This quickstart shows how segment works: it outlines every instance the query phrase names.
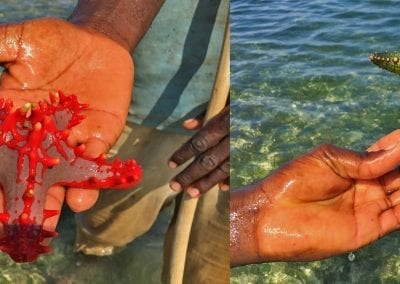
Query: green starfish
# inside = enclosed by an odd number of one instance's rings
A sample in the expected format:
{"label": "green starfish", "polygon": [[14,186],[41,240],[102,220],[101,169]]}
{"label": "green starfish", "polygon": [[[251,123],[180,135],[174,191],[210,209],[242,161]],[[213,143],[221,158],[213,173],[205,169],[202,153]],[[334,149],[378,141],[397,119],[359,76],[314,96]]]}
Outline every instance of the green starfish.
{"label": "green starfish", "polygon": [[400,52],[388,52],[376,53],[377,52],[370,54],[369,58],[371,61],[373,63],[381,68],[397,74],[400,75]]}

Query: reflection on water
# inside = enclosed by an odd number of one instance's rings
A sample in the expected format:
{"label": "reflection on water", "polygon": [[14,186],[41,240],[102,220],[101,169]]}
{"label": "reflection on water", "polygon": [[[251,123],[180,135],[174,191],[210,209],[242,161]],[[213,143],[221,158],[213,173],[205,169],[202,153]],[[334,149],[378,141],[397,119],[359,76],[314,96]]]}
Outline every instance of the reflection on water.
{"label": "reflection on water", "polygon": [[[132,283],[160,283],[163,245],[163,237],[168,225],[172,210],[168,208],[164,210],[157,222],[149,232],[115,255],[106,257],[90,257],[73,253],[73,246],[75,235],[75,224],[73,214],[65,207],[57,229],[60,234],[52,243],[53,250],[51,254],[43,255],[34,264],[17,264],[10,260],[7,255],[0,253],[0,283]],[[12,22],[46,16],[66,17],[71,13],[77,1],[69,0],[55,0],[51,1],[43,0],[1,0],[0,5],[0,23]]]}
{"label": "reflection on water", "polygon": [[[326,142],[361,150],[383,135],[399,127],[400,77],[383,71],[369,62],[368,56],[371,51],[390,50],[400,50],[400,1],[350,1],[342,0],[320,1],[283,1],[231,0],[231,89],[232,118],[231,123],[231,183],[234,188],[264,176],[280,165],[319,144]],[[394,233],[374,244],[355,252],[355,260],[350,262],[347,255],[339,256],[328,260],[308,263],[276,263],[248,266],[232,270],[231,283],[362,283],[400,282],[400,233]]]}

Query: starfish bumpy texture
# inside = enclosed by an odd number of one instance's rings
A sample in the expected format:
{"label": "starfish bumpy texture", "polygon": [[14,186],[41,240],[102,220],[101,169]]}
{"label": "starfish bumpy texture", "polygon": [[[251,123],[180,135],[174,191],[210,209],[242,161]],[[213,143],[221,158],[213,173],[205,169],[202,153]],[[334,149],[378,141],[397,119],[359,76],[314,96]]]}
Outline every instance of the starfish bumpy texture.
{"label": "starfish bumpy texture", "polygon": [[133,160],[107,162],[105,153],[94,160],[84,156],[84,145],[73,146],[68,144],[67,139],[71,128],[81,122],[84,118],[80,113],[87,105],[79,104],[75,95],[67,96],[59,92],[50,96],[50,102],[42,101],[35,103],[27,103],[23,107],[15,109],[11,100],[0,99],[0,184],[3,191],[4,201],[4,212],[0,213],[0,221],[3,225],[3,233],[0,237],[0,250],[8,254],[17,262],[28,262],[36,260],[41,253],[49,252],[51,248],[44,243],[45,239],[54,237],[56,232],[46,230],[43,226],[45,220],[60,213],[56,210],[44,210],[46,195],[48,188],[54,185],[83,188],[107,188],[111,187],[126,188],[137,184],[140,180],[142,172],[141,167]]}
{"label": "starfish bumpy texture", "polygon": [[383,52],[379,53],[375,52],[375,53],[370,54],[369,58],[371,62],[375,64],[381,68],[386,70],[397,74],[400,75],[400,53],[398,52]]}

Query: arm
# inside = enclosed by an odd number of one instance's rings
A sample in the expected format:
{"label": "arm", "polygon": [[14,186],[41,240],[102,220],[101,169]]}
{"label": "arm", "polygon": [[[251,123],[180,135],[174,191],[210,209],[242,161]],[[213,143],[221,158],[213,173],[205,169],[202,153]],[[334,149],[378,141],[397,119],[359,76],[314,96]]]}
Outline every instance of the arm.
{"label": "arm", "polygon": [[117,42],[129,51],[132,52],[147,31],[151,23],[157,14],[164,1],[162,0],[146,0],[142,1],[122,0],[80,0],[68,20],[75,25],[81,26],[95,30],[102,33]]}

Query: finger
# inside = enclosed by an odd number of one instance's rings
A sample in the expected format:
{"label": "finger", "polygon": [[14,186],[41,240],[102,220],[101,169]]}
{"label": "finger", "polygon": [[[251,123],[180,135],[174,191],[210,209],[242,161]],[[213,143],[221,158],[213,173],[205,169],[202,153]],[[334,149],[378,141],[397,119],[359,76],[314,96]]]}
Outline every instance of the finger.
{"label": "finger", "polygon": [[[5,199],[4,194],[4,190],[0,184],[0,212],[2,213],[6,211],[4,210],[6,210],[4,206],[5,206],[5,202],[4,201]],[[3,222],[0,222],[0,237],[3,234],[4,230],[4,226]]]}
{"label": "finger", "polygon": [[400,208],[389,208],[389,209],[385,211],[379,216],[379,220],[380,228],[379,237],[382,237],[387,234],[396,230],[400,229],[400,221],[399,223],[400,217]]}
{"label": "finger", "polygon": [[394,230],[398,225],[394,214],[393,207],[389,199],[382,198],[374,200],[367,205],[368,210],[362,209],[359,207],[354,213],[357,220],[357,244],[355,248],[358,248],[365,245],[370,243],[378,239],[390,231]]}
{"label": "finger", "polygon": [[182,125],[183,128],[187,130],[194,130],[198,129],[202,126],[203,122],[203,120],[201,119],[191,118],[186,120],[185,120]]}
{"label": "finger", "polygon": [[75,212],[81,212],[87,210],[93,206],[96,202],[98,198],[99,194],[99,190],[95,189],[87,189],[73,188],[69,188],[66,192],[66,201],[71,210]]}
{"label": "finger", "polygon": [[358,173],[355,173],[354,176],[361,178],[373,178],[381,176],[393,170],[397,166],[400,161],[400,144],[398,144],[393,148],[387,150],[383,150],[376,152],[370,153],[366,152],[367,154],[360,156],[362,157],[362,161],[359,167]]}
{"label": "finger", "polygon": [[87,120],[72,128],[67,140],[69,144],[74,146],[83,144],[85,148],[84,155],[91,158],[96,158],[100,155],[107,152],[111,145],[105,141],[107,140],[102,139],[100,135],[96,135],[96,133],[89,133],[87,124]]}
{"label": "finger", "polygon": [[[221,142],[221,143],[211,149],[202,155],[197,158],[187,167],[172,180],[179,184],[181,188],[185,188],[200,178],[206,175],[218,167],[229,155],[229,138],[225,137]],[[177,189],[172,186],[171,187],[173,189]],[[225,179],[226,177],[222,178]]]}
{"label": "finger", "polygon": [[[230,188],[230,180],[229,175],[224,181],[219,184],[221,190],[224,191],[228,191]],[[230,165],[228,169],[229,171],[230,169]]]}
{"label": "finger", "polygon": [[389,194],[393,192],[398,190],[400,187],[400,173],[399,169],[395,169],[378,179],[383,189],[386,194]]}
{"label": "finger", "polygon": [[368,151],[372,151],[385,150],[395,147],[400,141],[400,129],[396,129],[398,130],[395,130],[381,138],[373,144],[366,150]]}
{"label": "finger", "polygon": [[23,28],[23,24],[4,24],[0,26],[0,63],[6,63],[14,61],[17,59],[20,47],[20,40],[22,36]]}
{"label": "finger", "polygon": [[[58,214],[48,218],[44,220],[43,225],[43,229],[47,231],[54,232],[56,231],[56,227],[58,223],[61,213],[62,206],[65,194],[65,189],[61,186],[54,186],[50,188],[49,189],[46,196],[45,207],[46,210],[54,210],[58,211]],[[44,239],[41,243],[43,245],[49,245],[53,237],[49,237]]]}
{"label": "finger", "polygon": [[229,171],[230,167],[229,164],[229,160],[225,160],[224,162],[211,172],[207,175],[198,180],[189,187],[187,191],[190,197],[197,197],[201,194],[203,194],[208,191],[213,187],[220,182],[225,180],[229,175]]}
{"label": "finger", "polygon": [[5,200],[4,194],[4,190],[2,186],[0,184],[0,212],[4,212],[5,210],[5,204],[4,200]]}
{"label": "finger", "polygon": [[43,224],[43,227],[47,230],[51,231],[55,231],[61,212],[61,210],[65,195],[65,191],[63,187],[61,186],[53,186],[49,188],[49,189],[46,196],[45,207],[46,210],[56,210],[60,212],[56,215],[46,219],[45,220]]}
{"label": "finger", "polygon": [[[99,195],[99,189],[90,189],[72,188],[68,188],[66,194],[66,201],[71,210],[75,212],[81,212],[87,210],[93,206],[97,200]],[[96,158],[100,155],[104,153],[108,150],[108,146],[103,140],[92,138],[86,138],[79,130],[74,132],[68,137],[69,141],[72,145],[85,141],[87,143],[83,144],[85,148],[84,152],[84,156],[91,158]]]}
{"label": "finger", "polygon": [[99,194],[99,189],[93,189],[73,188],[68,188],[66,191],[66,202],[69,207],[72,211],[77,213],[80,212],[85,211],[91,208],[96,202],[98,198]]}
{"label": "finger", "polygon": [[396,191],[392,193],[388,196],[388,197],[393,208],[394,207],[400,205],[400,191]]}
{"label": "finger", "polygon": [[192,118],[188,119],[183,122],[182,127],[187,130],[194,130],[198,129],[203,125],[206,112],[204,111],[198,115],[194,118]]}
{"label": "finger", "polygon": [[382,150],[375,152],[365,152],[361,153],[341,148],[331,145],[326,144],[320,146],[315,149],[312,155],[323,162],[338,175],[344,178],[363,179],[370,179],[379,177],[389,172],[395,168],[400,161],[400,143],[393,148],[388,150]]}
{"label": "finger", "polygon": [[[117,119],[116,115],[106,111],[101,111],[94,109],[94,103],[91,102],[90,108],[83,110],[81,114],[84,116],[84,120],[72,128],[68,137],[68,144],[75,145],[85,144],[86,148],[85,154],[93,158],[103,153],[106,153],[116,141],[124,128],[124,121]],[[85,103],[85,100],[81,101]]]}
{"label": "finger", "polygon": [[380,223],[381,227],[381,232],[380,237],[381,237],[393,231],[400,229],[400,192],[396,190],[396,192],[390,195],[389,198],[389,202],[391,206],[379,216]]}
{"label": "finger", "polygon": [[30,74],[29,66],[22,64],[14,64],[21,55],[25,54],[22,50],[24,45],[22,39],[23,27],[25,26],[22,24],[7,24],[3,25],[0,25],[0,65],[4,66],[5,68],[4,72],[1,75],[1,83],[0,88],[3,89],[3,86],[7,86],[8,89],[20,89],[24,87],[26,88],[26,81],[19,78],[17,79],[14,75],[18,72],[22,70],[29,73],[25,74]]}
{"label": "finger", "polygon": [[172,168],[182,164],[187,161],[191,158],[205,152],[206,151],[216,145],[225,137],[229,134],[229,109],[228,111],[224,111],[212,119],[198,132],[190,139],[180,148],[172,155],[169,161],[169,166]]}

